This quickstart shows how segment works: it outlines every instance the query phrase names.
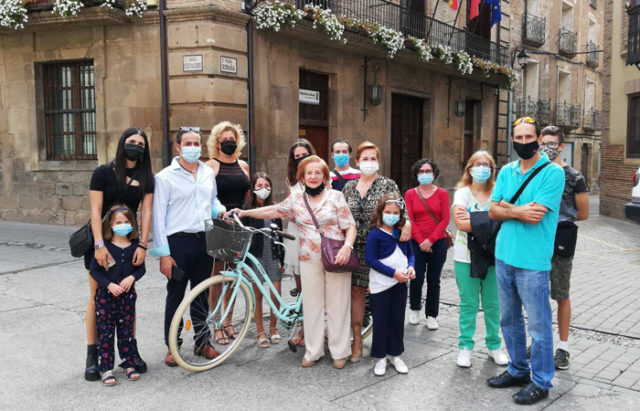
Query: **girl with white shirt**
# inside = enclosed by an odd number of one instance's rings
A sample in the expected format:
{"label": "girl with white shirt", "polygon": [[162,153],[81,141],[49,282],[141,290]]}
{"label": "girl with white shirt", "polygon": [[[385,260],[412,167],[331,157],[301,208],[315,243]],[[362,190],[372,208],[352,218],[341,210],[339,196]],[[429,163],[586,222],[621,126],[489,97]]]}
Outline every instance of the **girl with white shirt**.
{"label": "girl with white shirt", "polygon": [[414,256],[409,242],[400,242],[400,231],[406,222],[404,201],[398,193],[385,194],[378,203],[374,211],[371,222],[372,229],[367,237],[365,252],[366,263],[370,268],[369,281],[371,308],[374,323],[371,356],[378,359],[373,372],[378,376],[384,375],[389,361],[398,373],[406,374],[409,369],[399,357],[404,351],[403,337],[408,280],[415,278]]}

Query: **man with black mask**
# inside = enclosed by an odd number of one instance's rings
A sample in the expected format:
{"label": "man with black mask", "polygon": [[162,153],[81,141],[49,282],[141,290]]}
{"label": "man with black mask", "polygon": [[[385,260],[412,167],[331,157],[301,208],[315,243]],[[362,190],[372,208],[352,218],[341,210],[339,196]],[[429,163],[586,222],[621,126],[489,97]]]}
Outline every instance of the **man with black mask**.
{"label": "man with black mask", "polygon": [[[491,199],[490,218],[503,221],[496,243],[495,255],[502,330],[507,349],[511,358],[507,371],[488,380],[489,387],[500,388],[524,385],[522,389],[512,396],[515,402],[521,404],[533,404],[547,397],[554,374],[552,319],[549,297],[550,270],[561,199],[565,183],[564,171],[560,166],[551,162],[547,155],[538,151],[542,139],[537,121],[529,116],[514,121],[512,142],[514,150],[521,158],[504,166],[499,173]],[[526,332],[522,308],[523,304],[528,316],[528,331],[532,338],[531,366],[527,360]]]}

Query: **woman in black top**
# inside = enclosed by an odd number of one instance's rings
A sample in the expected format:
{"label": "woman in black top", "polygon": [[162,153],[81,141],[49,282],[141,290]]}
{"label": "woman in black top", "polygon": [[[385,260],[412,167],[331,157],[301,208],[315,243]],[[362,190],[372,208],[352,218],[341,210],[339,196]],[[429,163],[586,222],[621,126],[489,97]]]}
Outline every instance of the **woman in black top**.
{"label": "woman in black top", "polygon": [[[123,132],[118,143],[114,160],[95,169],[91,178],[89,195],[91,212],[91,224],[96,251],[92,249],[84,255],[85,268],[89,271],[89,266],[94,254],[98,264],[107,270],[114,260],[105,246],[102,236],[102,220],[111,206],[116,203],[123,203],[136,213],[142,202],[140,221],[141,232],[138,247],[134,254],[133,265],[138,266],[144,263],[151,225],[151,213],[154,185],[154,179],[151,166],[148,138],[142,130],[135,128],[129,128]],[[90,285],[90,298],[85,312],[87,340],[88,345],[85,375],[85,380],[96,380],[100,378],[98,370],[96,340],[96,318],[94,297],[97,287],[95,280],[88,274]],[[138,357],[135,369],[141,373],[146,372],[146,363]]]}
{"label": "woman in black top", "polygon": [[[205,163],[212,168],[216,177],[217,195],[220,202],[229,210],[242,207],[248,199],[250,185],[248,164],[244,161],[239,159],[240,154],[246,143],[241,127],[224,120],[213,127],[207,143],[207,147],[211,160]],[[230,322],[222,327],[223,329],[214,331],[216,343],[223,345],[229,344],[229,339],[235,339],[236,333]],[[214,267],[214,275],[224,269],[224,263],[216,261]],[[225,296],[225,305],[229,298],[230,294]],[[232,310],[228,318],[232,317]]]}

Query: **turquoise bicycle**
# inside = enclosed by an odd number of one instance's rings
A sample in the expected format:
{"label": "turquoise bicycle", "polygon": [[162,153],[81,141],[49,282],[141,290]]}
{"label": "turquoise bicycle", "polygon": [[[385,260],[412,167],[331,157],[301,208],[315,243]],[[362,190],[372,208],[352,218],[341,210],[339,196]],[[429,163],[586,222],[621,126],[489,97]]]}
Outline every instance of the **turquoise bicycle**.
{"label": "turquoise bicycle", "polygon": [[[299,326],[303,319],[302,304],[302,294],[298,293],[296,301],[289,303],[285,302],[272,283],[258,260],[248,252],[253,234],[262,234],[277,242],[284,238],[295,240],[293,236],[278,230],[276,225],[259,229],[244,226],[235,215],[236,224],[220,219],[207,220],[205,224],[207,247],[207,253],[215,259],[230,263],[220,274],[207,279],[194,287],[178,307],[172,321],[169,333],[169,348],[178,365],[189,371],[204,371],[220,365],[236,351],[245,337],[251,325],[255,302],[255,297],[252,284],[256,285],[283,328],[290,330],[290,339],[295,335]],[[218,344],[213,337],[216,331],[231,324],[238,335],[228,344]],[[211,344],[221,354],[213,358],[207,358],[195,348],[206,344]],[[372,333],[372,321],[361,331],[364,339]],[[278,309],[268,291],[272,292],[279,305]]]}

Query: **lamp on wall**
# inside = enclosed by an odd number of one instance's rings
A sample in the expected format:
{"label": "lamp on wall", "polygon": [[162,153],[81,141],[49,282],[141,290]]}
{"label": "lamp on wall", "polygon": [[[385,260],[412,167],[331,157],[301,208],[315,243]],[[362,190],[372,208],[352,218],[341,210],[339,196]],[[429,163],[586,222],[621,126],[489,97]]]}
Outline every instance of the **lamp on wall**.
{"label": "lamp on wall", "polygon": [[529,56],[526,50],[524,48],[519,51],[516,56],[517,49],[514,49],[512,56],[511,66],[515,69],[517,69],[514,64],[517,57],[517,61],[519,68],[520,69],[524,69],[526,66],[528,62]]}
{"label": "lamp on wall", "polygon": [[461,100],[456,100],[454,103],[454,113],[457,117],[461,117],[465,115],[466,103],[464,100],[460,99]]}
{"label": "lamp on wall", "polygon": [[383,88],[383,87],[376,82],[375,80],[374,84],[368,86],[368,98],[369,102],[372,106],[376,106],[380,104],[382,100]]}

